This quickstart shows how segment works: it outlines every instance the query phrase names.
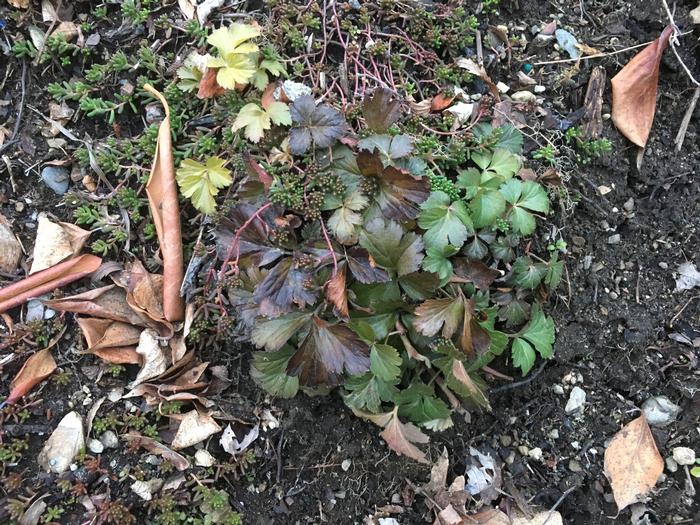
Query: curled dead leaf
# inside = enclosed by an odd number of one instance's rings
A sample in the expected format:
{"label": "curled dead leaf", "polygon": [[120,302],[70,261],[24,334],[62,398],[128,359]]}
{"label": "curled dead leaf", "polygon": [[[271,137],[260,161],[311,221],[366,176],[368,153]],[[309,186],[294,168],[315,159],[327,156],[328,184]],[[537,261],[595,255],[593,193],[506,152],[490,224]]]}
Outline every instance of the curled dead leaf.
{"label": "curled dead leaf", "polygon": [[219,85],[216,79],[217,75],[217,69],[207,68],[207,69],[200,81],[197,94],[197,98],[204,99],[211,98],[222,95],[226,92],[225,88]]}
{"label": "curled dead leaf", "polygon": [[175,175],[170,124],[170,111],[165,97],[149,84],[145,84],[144,89],[158,98],[165,108],[165,116],[159,127],[155,156],[150,176],[146,185],[146,190],[163,260],[163,309],[165,318],[169,321],[180,321],[184,319],[184,300],[179,294],[184,275],[180,217],[177,186]]}
{"label": "curled dead leaf", "polygon": [[206,439],[210,436],[223,430],[210,415],[193,410],[182,415],[178,414],[170,417],[181,421],[171,445],[174,450],[178,450],[184,448],[194,445]]}
{"label": "curled dead leaf", "polygon": [[160,456],[168,461],[180,471],[186,470],[191,465],[185,457],[169,448],[165,445],[150,438],[142,435],[137,432],[132,430],[128,434],[124,434],[121,438],[127,440],[135,446],[143,448],[149,452]]}
{"label": "curled dead leaf", "polygon": [[40,296],[84,277],[97,270],[102,262],[101,258],[91,255],[83,255],[68,260],[34,274],[22,280],[0,290],[0,314],[13,307],[22,304],[31,298]]}
{"label": "curled dead leaf", "polygon": [[146,329],[141,332],[136,351],[142,358],[142,367],[137,376],[131,384],[132,388],[137,385],[162,374],[167,368],[167,359],[165,353],[158,340],[158,333],[150,329]]}
{"label": "curled dead leaf", "polygon": [[33,254],[33,260],[29,275],[33,274],[55,265],[64,260],[75,256],[80,252],[90,234],[91,233],[73,224],[60,222],[54,224],[45,214],[41,214],[38,219],[38,223]]}
{"label": "curled dead leaf", "polygon": [[346,264],[340,264],[337,271],[326,284],[326,296],[330,302],[334,305],[334,310],[338,316],[344,319],[347,319],[349,314],[348,305],[348,296],[346,286]]}
{"label": "curled dead leaf", "polygon": [[656,108],[656,98],[659,76],[659,68],[663,52],[667,47],[674,30],[672,26],[667,26],[659,37],[631,59],[612,80],[613,101],[612,106],[612,119],[618,130],[632,142],[641,148],[645,147],[652,126]]}
{"label": "curled dead leaf", "polygon": [[664,462],[657,449],[655,441],[645,417],[640,416],[623,427],[613,438],[604,454],[604,467],[606,475],[610,481],[614,497],[620,511],[629,505],[640,501],[656,483],[664,468]]}

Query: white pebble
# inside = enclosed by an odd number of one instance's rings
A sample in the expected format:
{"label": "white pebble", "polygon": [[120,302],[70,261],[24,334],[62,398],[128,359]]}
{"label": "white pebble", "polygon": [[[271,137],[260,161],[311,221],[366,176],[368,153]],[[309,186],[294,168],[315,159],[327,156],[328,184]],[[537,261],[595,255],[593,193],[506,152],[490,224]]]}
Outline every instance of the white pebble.
{"label": "white pebble", "polygon": [[696,454],[694,450],[687,447],[677,447],[672,450],[673,455],[673,459],[680,465],[691,465],[695,464],[696,458]]}

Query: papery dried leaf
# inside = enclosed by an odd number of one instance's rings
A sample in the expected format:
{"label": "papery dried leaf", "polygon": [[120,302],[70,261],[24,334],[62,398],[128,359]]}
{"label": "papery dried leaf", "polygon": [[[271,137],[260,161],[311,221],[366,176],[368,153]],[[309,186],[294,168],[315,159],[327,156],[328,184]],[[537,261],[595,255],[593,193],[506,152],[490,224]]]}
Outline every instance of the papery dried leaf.
{"label": "papery dried leaf", "polygon": [[32,264],[30,275],[55,265],[62,261],[76,256],[81,250],[90,233],[72,224],[66,223],[55,223],[48,219],[45,214],[40,214],[38,221]]}
{"label": "papery dried leaf", "polygon": [[210,415],[201,413],[197,410],[193,410],[184,414],[179,414],[173,415],[170,417],[181,421],[171,445],[173,450],[177,450],[194,445],[203,441],[212,435],[221,431],[222,429]]}
{"label": "papery dried leaf", "polygon": [[148,273],[140,261],[136,260],[125,270],[126,288],[127,292],[126,301],[132,309],[145,315],[156,321],[165,321],[165,314],[163,302],[164,281],[164,277],[160,275]]}
{"label": "papery dried leaf", "polygon": [[313,386],[324,384],[334,386],[339,384],[344,372],[351,374],[360,374],[366,372],[370,367],[369,348],[349,327],[340,324],[332,325],[313,315],[310,330],[295,353],[288,362],[287,373],[293,376],[298,376],[300,384],[307,386]]}
{"label": "papery dried leaf", "polygon": [[655,441],[645,417],[641,416],[626,425],[613,437],[604,454],[604,466],[606,475],[609,479],[615,500],[620,511],[628,506],[641,500],[650,489],[654,487],[664,468],[664,461],[657,449]]}
{"label": "papery dried leaf", "polygon": [[468,515],[466,519],[470,525],[512,525],[508,515],[498,509],[489,509],[483,510],[475,514]]}
{"label": "papery dried leaf", "polygon": [[22,280],[7,287],[0,289],[0,313],[25,302],[31,298],[40,296],[84,277],[98,269],[102,261],[99,257],[91,255],[83,255],[68,260],[34,274]]}
{"label": "papery dried leaf", "polygon": [[188,460],[180,454],[172,450],[167,446],[148,437],[142,435],[136,431],[132,430],[121,437],[131,442],[134,446],[138,446],[153,454],[159,455],[168,461],[180,471],[186,470],[190,465]]}
{"label": "papery dried leaf", "polygon": [[[22,254],[22,247],[12,230],[11,223],[0,213],[0,271],[11,274],[15,271],[20,261]],[[0,130],[0,147],[2,144],[2,133]]]}
{"label": "papery dried leaf", "polygon": [[421,117],[430,115],[431,111],[432,103],[432,98],[428,98],[419,102],[410,101],[409,104],[411,111],[414,115]]}
{"label": "papery dried leaf", "polygon": [[501,276],[501,272],[495,269],[489,267],[481,261],[475,261],[464,258],[457,258],[452,260],[454,275],[461,282],[471,282],[479,289],[483,291],[488,290],[491,285],[497,278]]}
{"label": "papery dried leaf", "polygon": [[141,332],[136,351],[142,358],[142,367],[137,376],[131,384],[132,387],[158,376],[167,370],[167,358],[165,353],[158,340],[158,333],[150,329],[146,329]]}
{"label": "papery dried leaf", "polygon": [[39,351],[29,357],[10,384],[10,392],[3,404],[12,404],[25,395],[40,382],[51,374],[55,370],[57,366],[48,348]]}
{"label": "papery dried leaf", "polygon": [[494,98],[498,101],[500,101],[500,94],[496,85],[490,77],[483,66],[479,64],[470,58],[461,58],[456,61],[457,66],[467,70],[471,74],[480,78],[485,82]]}
{"label": "papery dried leaf", "polygon": [[613,101],[612,106],[612,119],[618,130],[637,146],[644,148],[651,130],[656,109],[656,98],[659,76],[659,68],[662,56],[674,31],[673,27],[669,25],[665,28],[660,37],[645,48],[631,59],[619,73],[612,78]]}
{"label": "papery dried leaf", "polygon": [[87,352],[94,354],[111,363],[118,364],[140,364],[140,357],[135,351],[135,346],[138,342],[142,328],[125,323],[108,319],[88,318],[76,318],[77,322],[82,331],[88,346]]}
{"label": "papery dried leaf", "polygon": [[334,311],[338,317],[345,319],[349,316],[348,305],[348,297],[346,285],[346,265],[342,264],[338,266],[338,270],[326,284],[325,288],[327,300],[334,306]]}
{"label": "papery dried leaf", "polygon": [[145,84],[144,89],[158,98],[164,107],[166,115],[159,127],[155,156],[150,175],[146,186],[146,190],[163,260],[163,310],[165,319],[169,321],[181,321],[184,317],[184,299],[179,295],[184,273],[178,192],[175,175],[170,124],[170,111],[166,99],[149,84]]}
{"label": "papery dried leaf", "polygon": [[226,92],[226,89],[219,85],[217,81],[217,69],[207,68],[199,83],[198,91],[196,96],[200,99],[204,99],[211,98],[222,95]]}
{"label": "papery dried leaf", "polygon": [[460,384],[464,386],[469,393],[469,397],[473,399],[478,406],[484,407],[490,410],[490,404],[484,393],[475,383],[467,371],[462,361],[457,359],[453,359],[452,368],[451,372],[454,377]]}
{"label": "papery dried leaf", "polygon": [[366,94],[363,100],[362,107],[363,114],[366,123],[369,128],[376,132],[382,133],[388,130],[400,118],[401,108],[401,101],[393,91],[380,87],[373,90],[370,94]]}

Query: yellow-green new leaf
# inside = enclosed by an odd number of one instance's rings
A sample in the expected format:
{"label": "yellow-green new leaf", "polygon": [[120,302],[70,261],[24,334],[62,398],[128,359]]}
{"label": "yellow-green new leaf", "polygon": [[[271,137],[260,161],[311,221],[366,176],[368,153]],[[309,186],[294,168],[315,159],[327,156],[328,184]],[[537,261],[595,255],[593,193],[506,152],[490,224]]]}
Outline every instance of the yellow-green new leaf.
{"label": "yellow-green new leaf", "polygon": [[218,157],[210,157],[205,164],[189,159],[183,160],[175,175],[182,194],[190,199],[197,210],[208,214],[215,211],[216,204],[214,197],[220,189],[229,186],[232,182],[231,172],[224,167],[225,161]]}
{"label": "yellow-green new leaf", "polygon": [[255,103],[250,103],[244,106],[240,111],[232,127],[233,132],[245,127],[245,135],[247,139],[255,143],[259,142],[263,136],[265,130],[269,130],[273,122],[278,125],[291,125],[291,118],[289,108],[283,103],[274,101],[266,111]]}
{"label": "yellow-green new leaf", "polygon": [[260,31],[252,25],[240,24],[233,24],[229,27],[216,29],[208,38],[207,42],[218,50],[219,56],[210,59],[208,63],[209,67],[218,69],[217,74],[217,83],[227,89],[235,89],[236,84],[248,84],[257,70],[257,58],[258,46],[254,43],[247,41],[260,35]]}

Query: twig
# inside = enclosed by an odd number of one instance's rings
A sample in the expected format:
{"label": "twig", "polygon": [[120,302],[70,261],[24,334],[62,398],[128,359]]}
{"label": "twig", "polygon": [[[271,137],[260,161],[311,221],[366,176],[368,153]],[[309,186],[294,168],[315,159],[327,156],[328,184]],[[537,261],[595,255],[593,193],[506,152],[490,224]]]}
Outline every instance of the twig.
{"label": "twig", "polygon": [[0,153],[1,153],[16,141],[16,137],[19,131],[20,125],[21,125],[24,108],[26,95],[26,74],[27,68],[26,61],[22,61],[21,88],[21,97],[16,119],[11,137],[4,145],[0,146]]}
{"label": "twig", "polygon": [[569,494],[578,488],[578,484],[566,490],[549,511],[546,518],[542,524],[542,525],[546,525],[549,521],[553,513]]}
{"label": "twig", "polygon": [[319,218],[319,220],[324,238],[332,256],[334,268],[333,272],[333,276],[335,276],[338,270],[338,264],[336,255],[324,224],[323,220]]}
{"label": "twig", "polygon": [[700,85],[695,90],[690,103],[685,113],[674,141],[676,148],[676,152],[680,152],[684,142],[688,127],[698,101],[700,98]]}
{"label": "twig", "polygon": [[269,202],[262,206],[246,220],[236,232],[233,240],[228,249],[225,260],[223,262],[219,277],[222,280],[224,276],[227,263],[230,261],[234,245],[236,246],[236,257],[233,263],[234,268],[237,269],[240,256],[240,237],[244,230],[257,218],[259,219],[262,213],[267,209],[272,206],[273,202]]}
{"label": "twig", "polygon": [[[632,50],[647,46],[656,40],[646,42],[607,53],[602,53],[595,55],[585,56],[573,59],[562,59],[549,61],[545,61],[533,63],[533,66],[537,66],[555,64],[577,62],[581,60],[587,60],[612,56]],[[692,31],[686,31],[678,34],[677,36],[683,36],[692,33]]]}
{"label": "twig", "polygon": [[676,46],[681,45],[677,37],[685,33],[680,33],[679,29],[675,22],[673,14],[669,8],[667,0],[662,0],[670,24],[673,28],[673,34],[670,39],[671,48],[677,60],[684,70],[691,81],[695,86],[700,87],[700,82],[697,81],[678,53]]}
{"label": "twig", "polygon": [[549,362],[548,360],[544,360],[538,369],[526,379],[516,382],[508,384],[495,388],[489,390],[489,394],[494,394],[527,385],[533,381],[542,372]]}

